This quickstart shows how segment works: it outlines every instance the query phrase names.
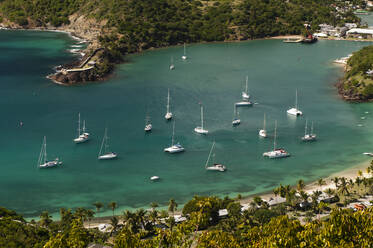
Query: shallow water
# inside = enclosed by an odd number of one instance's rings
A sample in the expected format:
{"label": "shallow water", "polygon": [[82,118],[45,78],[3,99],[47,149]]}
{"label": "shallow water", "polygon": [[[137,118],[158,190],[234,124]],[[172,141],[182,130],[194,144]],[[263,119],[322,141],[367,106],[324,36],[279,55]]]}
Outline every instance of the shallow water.
{"label": "shallow water", "polygon": [[[53,66],[70,61],[74,57],[65,50],[75,43],[65,34],[42,32],[0,31],[0,109],[3,118],[0,122],[1,140],[0,205],[13,209],[27,216],[35,216],[45,209],[55,214],[62,207],[93,207],[92,202],[101,201],[105,203],[116,201],[121,208],[145,207],[154,201],[165,205],[172,196],[179,203],[183,203],[196,194],[236,195],[240,193],[246,195],[270,190],[279,184],[292,184],[301,179],[311,181],[367,160],[361,153],[371,149],[373,132],[372,104],[349,104],[340,100],[334,85],[342,73],[341,68],[332,64],[333,59],[345,56],[370,43],[335,41],[320,41],[314,45],[286,44],[278,40],[261,40],[237,43],[224,43],[191,45],[187,47],[188,61],[181,61],[183,47],[174,47],[147,52],[129,57],[129,63],[120,65],[111,79],[104,83],[95,83],[85,86],[65,87],[54,84],[44,77],[52,71]],[[293,156],[280,160],[270,160],[262,158],[262,153],[271,149],[273,139],[259,139],[258,132],[262,125],[264,112],[267,116],[268,134],[273,135],[274,120],[278,120],[278,145],[286,148]],[[164,154],[163,149],[171,143],[172,124],[164,121],[168,87],[171,92],[171,106],[176,122],[175,139],[181,142],[187,151],[182,154]],[[239,108],[242,125],[233,128],[231,124],[233,113],[233,104],[240,99],[246,75],[249,77],[249,88],[252,99],[257,104],[249,108]],[[60,168],[40,170],[36,166],[43,135],[47,136],[49,158],[60,157],[65,164]],[[105,126],[109,131],[111,149],[120,155],[116,161],[98,161],[97,156]],[[205,172],[204,167],[213,140],[216,141],[216,161],[223,163],[229,168],[225,173]],[[92,137],[88,143],[76,145],[71,141],[76,134],[78,111],[85,120]],[[315,131],[319,138],[317,142],[304,144],[299,140],[303,133],[306,118],[315,123]],[[205,137],[194,134],[193,130],[199,123],[199,102],[205,105],[205,124],[210,133]],[[295,102],[295,89],[298,89],[298,103],[305,116],[297,119],[289,118],[285,112]],[[146,112],[150,114],[154,129],[150,135],[143,132]],[[168,71],[170,56],[174,56],[176,69]],[[162,181],[155,183],[150,182],[149,176],[159,175]],[[20,120],[25,124],[19,128]]]}

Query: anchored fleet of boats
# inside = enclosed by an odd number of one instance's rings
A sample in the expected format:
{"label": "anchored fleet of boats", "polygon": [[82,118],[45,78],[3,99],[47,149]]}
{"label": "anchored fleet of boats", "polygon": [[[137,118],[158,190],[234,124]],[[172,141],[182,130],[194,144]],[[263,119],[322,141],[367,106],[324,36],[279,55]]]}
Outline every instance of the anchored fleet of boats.
{"label": "anchored fleet of boats", "polygon": [[[237,127],[241,122],[237,108],[237,107],[252,106],[252,103],[249,101],[250,97],[248,89],[248,76],[246,76],[245,88],[241,95],[243,99],[239,102],[235,102],[234,107],[232,125]],[[291,155],[283,148],[277,148],[277,120],[275,124],[273,140],[273,149],[263,153],[263,156],[271,159],[288,157]],[[109,160],[117,158],[117,154],[109,149],[109,138],[107,134],[107,127],[105,130],[98,156],[98,160]],[[46,168],[55,167],[63,163],[58,159],[47,161],[46,140],[45,135],[44,137],[37,165],[40,168]],[[213,153],[216,144],[214,140],[205,165],[205,169],[209,171],[218,171],[223,172],[227,170],[226,166],[215,162],[215,153]],[[81,129],[81,116],[79,112],[78,117],[78,123],[77,136],[72,140],[77,144],[88,142],[90,135],[86,129],[85,119]],[[173,153],[178,153],[186,151],[184,148],[179,142],[175,143],[175,120],[173,120],[171,143],[169,147],[164,148],[164,152]],[[200,118],[201,124],[193,129],[197,134],[206,135],[210,132],[204,127],[204,109],[202,104],[200,102]],[[310,131],[308,134],[308,120],[306,120],[304,136],[300,137],[302,141],[316,141],[316,135],[313,129],[313,122],[312,122]],[[287,114],[298,117],[304,114],[298,109],[298,92],[296,89],[295,96],[295,106],[287,110]],[[170,91],[168,88],[166,111],[164,118],[169,122],[173,117],[170,106]],[[264,112],[263,128],[259,130],[259,136],[263,138],[268,137],[266,126],[266,115]],[[149,115],[146,115],[144,132],[150,132],[153,127]],[[184,45],[184,53],[181,60],[187,60],[185,43]],[[153,176],[149,178],[152,181],[157,181],[161,178],[157,176]],[[174,69],[173,57],[171,57],[170,71]],[[212,155],[213,164],[209,164]]]}

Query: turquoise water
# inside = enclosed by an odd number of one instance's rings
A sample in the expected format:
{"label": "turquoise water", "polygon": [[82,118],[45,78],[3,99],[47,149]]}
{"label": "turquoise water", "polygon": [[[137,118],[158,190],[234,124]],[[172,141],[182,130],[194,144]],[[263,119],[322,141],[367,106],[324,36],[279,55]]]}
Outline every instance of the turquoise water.
{"label": "turquoise water", "polygon": [[[56,85],[44,77],[52,71],[53,66],[70,61],[74,56],[65,51],[75,42],[63,34],[42,32],[0,31],[0,82],[1,140],[0,205],[13,209],[28,216],[35,216],[45,209],[55,214],[62,207],[92,207],[92,202],[101,201],[105,203],[116,201],[121,208],[147,207],[153,201],[165,205],[172,196],[181,204],[196,194],[236,195],[240,193],[246,195],[267,191],[280,184],[292,184],[301,179],[311,181],[368,160],[360,154],[373,146],[373,104],[348,104],[340,99],[334,86],[343,71],[331,63],[333,59],[345,56],[369,43],[334,41],[320,41],[314,45],[286,44],[276,40],[264,40],[236,43],[225,43],[191,45],[187,47],[188,61],[181,61],[182,47],[173,47],[131,56],[128,63],[120,65],[111,79],[104,83],[95,83],[83,86],[67,87]],[[268,132],[273,135],[274,120],[278,120],[278,145],[284,147],[293,155],[287,159],[277,160],[264,159],[261,154],[272,147],[272,139],[258,139],[258,130],[262,127],[263,113],[267,114]],[[164,121],[167,92],[168,87],[171,92],[171,103],[176,122],[176,140],[181,142],[187,151],[182,154],[166,154],[162,151],[171,142],[172,124]],[[234,102],[240,100],[246,74],[249,78],[249,87],[253,100],[257,104],[250,108],[241,108],[240,113],[242,124],[234,129],[231,125]],[[49,158],[59,156],[65,164],[60,168],[40,170],[36,166],[43,135],[47,136]],[[105,125],[109,130],[111,148],[120,155],[116,161],[98,161],[97,156]],[[216,140],[216,160],[225,164],[229,168],[226,173],[205,172],[204,167],[212,141]],[[92,137],[88,143],[75,145],[72,141],[76,133],[78,111],[85,120]],[[317,142],[306,144],[300,142],[306,118],[315,122],[315,130],[319,137]],[[193,130],[199,123],[199,102],[204,103],[206,127],[211,133],[205,137],[194,134]],[[294,120],[286,115],[286,110],[294,104],[295,89],[298,89],[299,106],[305,116]],[[143,130],[146,111],[151,115],[154,129],[148,136]],[[175,58],[175,70],[170,72],[168,68],[171,55]],[[149,176],[160,175],[161,181],[157,183],[150,182]],[[19,128],[20,120],[25,124]]]}

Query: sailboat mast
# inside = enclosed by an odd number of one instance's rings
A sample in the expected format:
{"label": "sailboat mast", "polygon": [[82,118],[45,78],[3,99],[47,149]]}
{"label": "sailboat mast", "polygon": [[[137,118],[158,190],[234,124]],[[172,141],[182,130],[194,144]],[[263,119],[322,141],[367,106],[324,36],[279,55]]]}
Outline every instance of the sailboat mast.
{"label": "sailboat mast", "polygon": [[310,135],[313,135],[313,120],[311,126],[311,131]]}
{"label": "sailboat mast", "polygon": [[168,92],[167,103],[167,113],[169,113],[170,105],[169,107],[170,101],[170,92],[168,88]]}
{"label": "sailboat mast", "polygon": [[215,142],[214,140],[212,147],[211,147],[209,155],[205,165],[205,168],[207,168],[210,157],[214,147],[215,143]]}
{"label": "sailboat mast", "polygon": [[273,150],[276,150],[276,143],[277,129],[277,120],[275,121],[275,125],[274,140],[274,146]]}
{"label": "sailboat mast", "polygon": [[47,160],[47,156],[46,143],[46,136],[44,136],[44,162],[43,160],[44,163],[42,164],[45,164]]}
{"label": "sailboat mast", "polygon": [[203,119],[203,107],[201,104],[201,128],[204,129],[203,122],[204,124]]}
{"label": "sailboat mast", "polygon": [[263,130],[266,130],[266,116],[264,112],[264,119],[263,126]]}
{"label": "sailboat mast", "polygon": [[308,120],[306,118],[305,131],[305,137],[307,133],[307,124]]}
{"label": "sailboat mast", "polygon": [[78,130],[78,135],[77,136],[79,137],[81,133],[80,124],[80,120],[81,122],[80,117],[81,119],[80,113],[78,113],[78,128],[77,132]]}
{"label": "sailboat mast", "polygon": [[298,104],[297,97],[298,93],[297,95],[297,91],[296,89],[296,93],[295,104],[295,108],[298,109]]}
{"label": "sailboat mast", "polygon": [[85,121],[84,119],[83,122],[83,128],[82,129],[83,133],[86,132]]}
{"label": "sailboat mast", "polygon": [[245,93],[248,94],[248,76],[246,76],[246,82]]}
{"label": "sailboat mast", "polygon": [[174,140],[175,128],[175,121],[174,119],[173,125],[173,129],[172,138],[172,142],[171,146],[175,145],[174,144]]}
{"label": "sailboat mast", "polygon": [[184,56],[186,56],[186,44],[184,42]]}
{"label": "sailboat mast", "polygon": [[105,142],[106,136],[107,128],[105,128],[105,131],[103,139],[101,145],[99,153],[98,157],[99,156],[101,156],[103,147]]}

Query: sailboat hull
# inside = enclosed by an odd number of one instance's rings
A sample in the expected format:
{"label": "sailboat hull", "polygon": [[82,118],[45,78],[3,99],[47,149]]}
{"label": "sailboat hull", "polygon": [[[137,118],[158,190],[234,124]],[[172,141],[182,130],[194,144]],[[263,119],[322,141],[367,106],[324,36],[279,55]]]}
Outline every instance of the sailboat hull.
{"label": "sailboat hull", "polygon": [[292,109],[287,110],[287,114],[295,116],[301,116],[303,115],[302,111],[299,110],[295,108],[290,108]]}
{"label": "sailboat hull", "polygon": [[39,168],[48,168],[55,167],[63,164],[62,163],[62,162],[58,160],[52,160],[54,161],[49,161],[43,164],[41,164],[40,163]]}
{"label": "sailboat hull", "polygon": [[243,102],[239,102],[235,103],[235,106],[239,107],[252,106],[252,103],[249,101],[241,101]]}
{"label": "sailboat hull", "polygon": [[200,134],[207,135],[209,131],[204,129],[201,127],[197,127],[193,130],[197,133]]}
{"label": "sailboat hull", "polygon": [[264,138],[268,137],[267,136],[266,130],[263,130],[263,129],[259,131],[259,136]]}
{"label": "sailboat hull", "polygon": [[100,160],[108,160],[117,158],[117,154],[113,152],[112,152],[110,153],[109,153],[102,155],[97,158]]}
{"label": "sailboat hull", "polygon": [[270,158],[271,159],[282,158],[289,157],[290,155],[289,153],[282,149],[277,149],[275,150],[263,153],[263,156],[266,157]]}

